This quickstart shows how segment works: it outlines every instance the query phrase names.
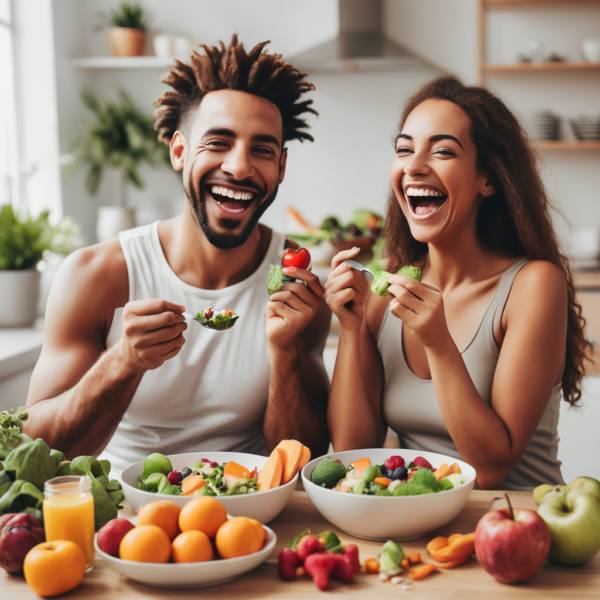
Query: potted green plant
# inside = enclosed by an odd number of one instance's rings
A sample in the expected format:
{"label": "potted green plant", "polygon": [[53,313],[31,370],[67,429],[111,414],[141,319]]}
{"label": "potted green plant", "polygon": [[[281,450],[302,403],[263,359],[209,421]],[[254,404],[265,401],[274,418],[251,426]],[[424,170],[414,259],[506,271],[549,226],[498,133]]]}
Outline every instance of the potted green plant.
{"label": "potted green plant", "polygon": [[65,217],[54,227],[48,221],[49,211],[44,211],[36,218],[15,212],[11,205],[0,206],[0,291],[0,327],[24,327],[32,325],[37,315],[41,274],[36,267],[41,260],[52,253],[67,254],[83,244],[78,227],[71,218]]}
{"label": "potted green plant", "polygon": [[136,2],[122,1],[119,6],[107,12],[99,12],[98,15],[103,22],[112,28],[108,31],[107,38],[111,55],[121,57],[144,55],[145,35],[151,20],[151,16],[142,5]]}
{"label": "potted green plant", "polygon": [[139,172],[140,166],[145,163],[153,167],[163,164],[170,164],[169,149],[165,144],[159,141],[154,127],[154,118],[139,110],[125,91],[120,91],[120,101],[116,103],[108,101],[102,104],[89,90],[85,89],[81,92],[82,102],[93,114],[95,118],[88,126],[87,132],[78,145],[75,155],[76,164],[87,164],[85,183],[86,190],[92,195],[97,193],[105,169],[117,169],[120,174],[119,206],[109,206],[99,207],[96,231],[98,241],[103,241],[135,225],[134,211],[127,206],[127,192],[129,184],[139,189],[144,189],[144,183]]}

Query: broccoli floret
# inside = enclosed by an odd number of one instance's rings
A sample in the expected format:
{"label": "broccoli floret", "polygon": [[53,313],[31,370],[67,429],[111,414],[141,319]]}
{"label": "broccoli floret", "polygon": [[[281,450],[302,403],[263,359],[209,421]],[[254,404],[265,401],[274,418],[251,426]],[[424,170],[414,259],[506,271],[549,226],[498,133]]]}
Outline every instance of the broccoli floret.
{"label": "broccoli floret", "polygon": [[312,474],[312,482],[318,485],[331,489],[342,479],[346,476],[346,468],[341,462],[337,462],[329,456],[318,463]]}
{"label": "broccoli floret", "polygon": [[429,469],[425,468],[419,468],[415,473],[411,483],[413,483],[426,486],[432,490],[432,492],[438,492],[441,490],[441,486],[433,472]]}
{"label": "broccoli floret", "polygon": [[454,487],[451,481],[447,478],[442,478],[439,482],[441,487],[441,491],[450,490],[454,488]]}

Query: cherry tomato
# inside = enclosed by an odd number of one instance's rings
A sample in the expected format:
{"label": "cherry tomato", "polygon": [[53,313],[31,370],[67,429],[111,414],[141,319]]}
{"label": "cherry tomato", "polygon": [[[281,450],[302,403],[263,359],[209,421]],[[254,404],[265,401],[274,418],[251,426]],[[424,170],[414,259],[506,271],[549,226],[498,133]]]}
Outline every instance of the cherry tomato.
{"label": "cherry tomato", "polygon": [[299,248],[298,250],[292,249],[288,249],[286,253],[282,258],[283,267],[296,267],[302,269],[306,269],[310,266],[311,258],[309,251],[304,248]]}

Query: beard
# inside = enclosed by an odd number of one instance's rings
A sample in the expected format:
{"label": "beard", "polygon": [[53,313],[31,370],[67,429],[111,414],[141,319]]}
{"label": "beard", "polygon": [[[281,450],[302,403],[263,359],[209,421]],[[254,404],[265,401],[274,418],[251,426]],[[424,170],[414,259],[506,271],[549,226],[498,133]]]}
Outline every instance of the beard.
{"label": "beard", "polygon": [[208,193],[201,179],[198,193],[193,185],[191,175],[184,187],[184,191],[197,221],[209,243],[220,249],[232,249],[243,245],[247,240],[263,214],[275,199],[278,191],[279,184],[276,185],[271,195],[265,198],[261,203],[260,196],[250,202],[259,202],[258,206],[254,211],[241,231],[235,232],[240,226],[240,220],[223,218],[218,219],[218,224],[227,232],[220,232],[211,226],[205,201],[201,198],[203,189]]}

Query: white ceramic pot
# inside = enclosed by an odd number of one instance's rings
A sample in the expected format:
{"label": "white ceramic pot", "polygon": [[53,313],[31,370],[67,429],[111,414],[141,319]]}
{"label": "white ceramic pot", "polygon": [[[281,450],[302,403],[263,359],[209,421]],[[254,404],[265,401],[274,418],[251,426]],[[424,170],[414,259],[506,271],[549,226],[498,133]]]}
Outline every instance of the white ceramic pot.
{"label": "white ceramic pot", "polygon": [[158,34],[153,37],[153,45],[156,57],[171,59],[174,55],[174,36],[171,34]]}
{"label": "white ceramic pot", "polygon": [[0,270],[0,327],[27,327],[32,326],[37,316],[40,282],[40,273],[35,269],[28,270]]}
{"label": "white ceramic pot", "polygon": [[105,241],[115,236],[120,232],[135,227],[135,214],[133,209],[114,206],[102,206],[98,208],[96,228],[96,235],[98,242]]}
{"label": "white ceramic pot", "polygon": [[581,41],[582,51],[584,57],[586,61],[594,63],[600,62],[600,38],[586,38]]}

